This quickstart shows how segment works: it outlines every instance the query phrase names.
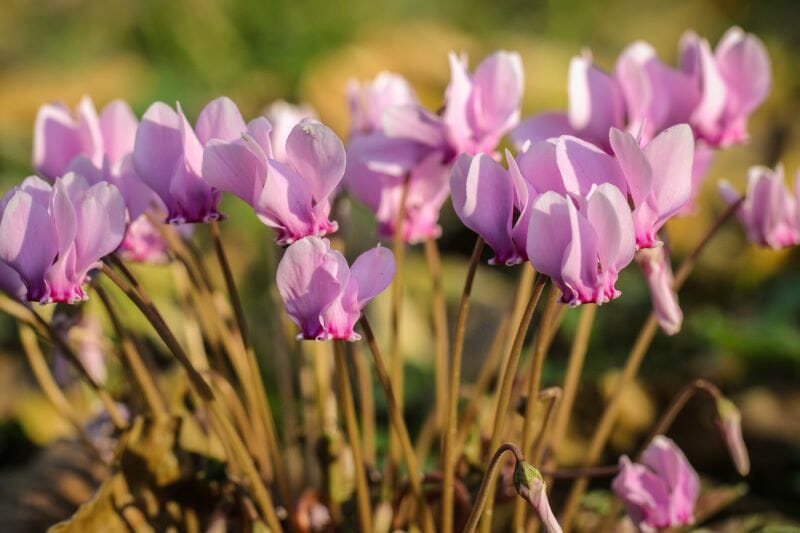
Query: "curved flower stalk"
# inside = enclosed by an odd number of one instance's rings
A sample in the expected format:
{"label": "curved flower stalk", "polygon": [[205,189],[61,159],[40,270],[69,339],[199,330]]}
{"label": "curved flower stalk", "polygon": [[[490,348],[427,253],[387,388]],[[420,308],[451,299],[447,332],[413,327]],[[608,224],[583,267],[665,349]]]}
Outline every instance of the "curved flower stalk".
{"label": "curved flower stalk", "polygon": [[310,340],[357,340],[361,337],[354,331],[354,327],[368,301],[383,291],[390,284],[395,272],[395,261],[391,251],[379,246],[361,254],[350,267],[341,252],[331,249],[329,240],[315,237],[308,237],[300,240],[288,247],[277,268],[277,286],[289,316],[301,330],[298,338]]}
{"label": "curved flower stalk", "polygon": [[230,125],[236,119],[226,114],[229,108],[220,106],[217,99],[209,104],[201,111],[193,130],[178,103],[177,112],[162,102],[153,103],[146,111],[137,130],[133,154],[133,164],[138,175],[159,197],[166,207],[166,223],[181,224],[207,222],[220,219],[222,215],[218,210],[221,193],[202,179],[203,147],[212,138],[232,141],[242,133]]}
{"label": "curved flower stalk", "polygon": [[294,127],[305,119],[312,119],[317,120],[317,114],[311,106],[306,104],[297,105],[281,100],[276,100],[263,112],[273,128],[270,133],[270,142],[273,154],[273,159],[283,162],[287,161],[286,145],[289,135]]}
{"label": "curved flower stalk", "polygon": [[381,237],[392,237],[406,186],[405,218],[403,222],[403,240],[413,242],[438,237],[441,230],[438,225],[439,211],[448,194],[448,171],[456,156],[462,153],[474,154],[494,151],[502,136],[518,122],[523,82],[521,62],[518,54],[500,51],[486,58],[471,76],[467,70],[465,58],[450,54],[451,80],[445,92],[445,105],[441,116],[429,112],[420,105],[408,83],[399,76],[383,73],[357,93],[357,85],[352,85],[350,101],[353,118],[353,130],[348,148],[347,184],[353,195],[376,213]]}
{"label": "curved flower stalk", "polygon": [[[798,196],[800,196],[800,172],[795,181],[795,190],[794,194],[787,189],[784,179],[784,168],[780,164],[773,170],[759,165],[749,168],[746,198],[737,211],[737,216],[744,227],[750,241],[759,245],[779,249],[800,244],[800,213],[798,213]],[[723,199],[728,205],[732,205],[741,199],[741,195],[735,191],[728,182],[722,180],[719,184],[719,191]]]}
{"label": "curved flower stalk", "polygon": [[634,227],[630,209],[622,192],[611,184],[603,184],[592,188],[586,197],[578,200],[550,191],[543,193],[533,202],[528,233],[527,252],[530,262],[537,271],[550,277],[562,292],[562,302],[574,306],[584,303],[606,303],[622,294],[614,287],[619,271],[633,260],[635,249]]}
{"label": "curved flower stalk", "polygon": [[97,267],[101,258],[113,252],[121,243],[125,230],[125,206],[122,196],[116,187],[105,182],[90,186],[85,179],[72,173],[56,180],[53,186],[35,176],[29,177],[19,186],[7,193],[0,204],[0,259],[17,272],[26,287],[26,299],[44,304],[54,302],[74,303],[88,298],[82,287],[90,270]]}
{"label": "curved flower stalk", "polygon": [[206,108],[217,109],[217,114],[226,117],[225,130],[229,133],[222,138],[211,137],[207,140],[202,169],[205,181],[217,190],[232,193],[252,206],[261,221],[276,231],[278,244],[289,244],[307,236],[321,236],[337,231],[338,225],[329,219],[332,194],[344,175],[345,165],[345,149],[335,133],[323,124],[311,119],[305,119],[293,127],[285,142],[286,162],[274,160],[270,138],[271,126],[266,118],[258,117],[246,125],[235,105],[230,99],[217,99]]}
{"label": "curved flower stalk", "polygon": [[694,511],[700,487],[698,476],[682,452],[673,441],[659,434],[642,454],[641,464],[631,462],[627,455],[620,458],[620,471],[613,481],[612,487],[617,496],[622,500],[630,518],[641,531],[652,532],[665,528],[691,525],[694,521]]}
{"label": "curved flower stalk", "polygon": [[132,155],[138,122],[128,104],[120,100],[115,100],[106,105],[99,116],[90,97],[84,97],[73,115],[67,107],[59,103],[43,105],[39,110],[35,125],[33,149],[34,166],[40,174],[52,181],[72,170],[87,179],[91,185],[103,181],[116,185],[123,196],[128,212],[129,229],[118,251],[127,259],[142,262],[166,262],[166,244],[144,214],[150,210],[163,211],[164,207],[160,199],[138,176],[133,168]]}

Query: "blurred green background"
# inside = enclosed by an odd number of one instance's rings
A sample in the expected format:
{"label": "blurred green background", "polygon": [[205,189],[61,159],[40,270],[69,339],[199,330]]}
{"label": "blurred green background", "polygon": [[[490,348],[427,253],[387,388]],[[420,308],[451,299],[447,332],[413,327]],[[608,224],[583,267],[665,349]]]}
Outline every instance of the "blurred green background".
{"label": "blurred green background", "polygon": [[[769,49],[775,74],[772,95],[750,122],[751,142],[718,154],[696,214],[670,223],[667,230],[674,257],[679,260],[723,207],[715,194],[716,181],[724,177],[742,188],[748,165],[784,163],[791,177],[800,163],[800,3],[795,1],[685,0],[679,1],[503,0],[273,1],[243,0],[106,0],[3,0],[0,27],[0,180],[3,191],[30,173],[31,133],[37,106],[54,99],[74,105],[83,94],[91,95],[99,107],[117,96],[128,100],[139,114],[154,100],[180,101],[191,119],[209,99],[224,94],[233,97],[249,117],[277,98],[308,103],[344,138],[348,125],[344,88],[349,77],[366,79],[386,68],[409,77],[426,105],[437,109],[449,76],[446,55],[449,50],[467,50],[473,62],[498,47],[521,52],[527,77],[523,114],[566,106],[567,61],[583,47],[591,48],[598,64],[609,69],[624,45],[639,37],[652,43],[666,61],[674,63],[682,31],[692,28],[714,43],[731,24],[761,36]],[[686,324],[678,337],[658,337],[641,373],[641,387],[614,434],[608,460],[632,450],[662,406],[689,379],[700,376],[713,380],[741,406],[753,463],[749,494],[735,510],[743,512],[775,511],[800,519],[800,259],[796,251],[772,252],[748,246],[738,225],[731,222],[708,249],[681,295]],[[620,366],[650,306],[647,292],[637,268],[627,270],[619,285],[625,296],[599,311],[578,408],[579,422],[572,429],[568,455],[577,459],[613,377],[608,371]],[[0,317],[0,467],[18,467],[33,447],[64,433],[32,386],[17,348],[16,332],[8,317]],[[405,343],[409,364],[407,416],[418,428],[429,408],[433,346],[429,339],[429,287],[422,250],[411,250]],[[269,331],[262,323],[275,313],[265,309],[267,231],[240,204],[224,202],[230,217],[224,226],[260,345],[267,346]],[[497,319],[513,295],[517,269],[480,269],[468,344],[467,378],[474,374]],[[699,399],[678,420],[672,433],[699,471],[721,482],[737,481],[710,421],[711,409]],[[473,235],[458,225],[448,205],[443,216],[446,286],[453,316]],[[577,314],[570,311],[546,365],[547,384],[559,384]],[[374,243],[374,225],[365,211],[355,206],[347,238],[350,250],[360,250]],[[168,292],[169,275],[151,267],[149,279]],[[385,300],[374,306],[379,322],[385,322]]]}

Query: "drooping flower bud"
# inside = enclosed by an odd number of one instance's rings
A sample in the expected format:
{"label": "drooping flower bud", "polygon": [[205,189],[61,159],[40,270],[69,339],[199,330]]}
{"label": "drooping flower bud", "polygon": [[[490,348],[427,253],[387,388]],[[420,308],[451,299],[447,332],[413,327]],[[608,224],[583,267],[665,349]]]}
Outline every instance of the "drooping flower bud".
{"label": "drooping flower bud", "polygon": [[749,473],[750,467],[750,462],[748,452],[742,435],[741,414],[739,410],[732,401],[720,395],[716,401],[716,405],[718,418],[716,421],[718,427],[721,432],[729,451],[732,460],[736,468],[740,475],[745,476]]}
{"label": "drooping flower bud", "polygon": [[515,467],[513,478],[514,486],[520,496],[528,502],[537,513],[541,521],[544,528],[547,533],[561,533],[562,530],[550,506],[546,491],[547,487],[540,472],[530,464],[524,461],[517,461]]}

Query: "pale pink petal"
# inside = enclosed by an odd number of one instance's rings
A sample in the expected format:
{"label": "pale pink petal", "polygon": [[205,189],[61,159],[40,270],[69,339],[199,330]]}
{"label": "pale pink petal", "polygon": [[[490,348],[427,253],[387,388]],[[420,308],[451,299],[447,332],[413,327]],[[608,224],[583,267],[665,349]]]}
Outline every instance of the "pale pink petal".
{"label": "pale pink petal", "polygon": [[345,170],[345,152],[343,144],[332,130],[321,123],[311,119],[306,119],[294,127],[287,140],[286,147],[288,160],[307,183],[313,198],[318,202],[326,200],[341,181]]}
{"label": "pale pink petal", "polygon": [[34,126],[33,155],[33,164],[37,172],[48,178],[53,179],[63,174],[72,160],[83,151],[83,145],[76,121],[67,107],[62,104],[46,104],[39,109]]}
{"label": "pale pink petal", "polygon": [[313,237],[302,239],[288,247],[277,268],[276,284],[290,317],[301,329],[302,337],[308,339],[324,338],[325,333],[322,321],[322,313],[330,307],[345,288],[349,274],[337,255],[331,251],[329,241]]}
{"label": "pale pink petal", "polygon": [[[610,183],[627,194],[627,184],[618,163],[613,158],[599,148],[576,137],[564,136],[558,139],[556,146],[556,158],[565,189],[570,193],[584,197],[595,184]],[[538,190],[542,189],[534,182]]]}
{"label": "pale pink petal", "polygon": [[441,119],[418,105],[393,106],[385,110],[382,116],[383,133],[388,137],[410,140],[432,147],[440,147],[444,142],[444,133]]}
{"label": "pale pink petal", "polygon": [[684,123],[665,130],[644,147],[644,153],[652,169],[652,191],[651,204],[660,216],[653,229],[658,230],[663,223],[682,208],[691,199],[692,187],[692,168],[694,152],[694,139],[690,127]]}
{"label": "pale pink petal", "polygon": [[602,184],[589,193],[586,199],[586,217],[596,232],[600,267],[615,274],[630,263],[633,259],[636,247],[633,221],[627,201],[620,190],[611,184]]}
{"label": "pale pink petal", "polygon": [[230,98],[223,96],[213,100],[205,106],[198,116],[195,127],[195,132],[200,143],[204,146],[212,139],[218,139],[223,141],[230,142],[240,138],[246,127],[244,120],[237,106]]}
{"label": "pale pink petal", "polygon": [[610,135],[610,144],[625,177],[630,195],[635,207],[642,205],[651,192],[653,175],[651,167],[638,142],[630,133],[612,128]]}
{"label": "pale pink petal", "polygon": [[133,112],[128,104],[121,100],[114,100],[105,106],[100,114],[99,121],[103,142],[103,151],[113,165],[118,165],[124,157],[133,153],[138,122]]}
{"label": "pale pink petal", "polygon": [[378,295],[390,285],[394,277],[396,269],[394,255],[389,248],[378,246],[361,254],[350,267],[351,280],[355,280],[357,284],[357,299],[359,308],[363,308],[369,300]]}
{"label": "pale pink petal", "polygon": [[44,280],[45,272],[52,264],[58,253],[58,243],[54,226],[45,206],[38,204],[30,194],[18,189],[7,200],[0,219],[0,259],[17,272],[27,286],[27,299],[38,302],[47,296],[47,288]]}
{"label": "pale pink petal", "polygon": [[257,205],[258,200],[264,187],[267,173],[267,159],[251,138],[249,142],[241,139],[229,143],[213,138],[205,147],[202,172],[204,180],[218,190],[231,193],[253,206]]}
{"label": "pale pink petal", "polygon": [[625,110],[621,91],[613,77],[593,65],[591,55],[585,54],[573,58],[570,63],[568,79],[569,109],[569,121],[572,127],[579,132],[579,136],[607,149],[609,129],[613,127],[623,127]]}
{"label": "pale pink petal", "polygon": [[491,264],[516,263],[520,258],[516,256],[511,236],[512,222],[514,207],[514,185],[506,170],[487,154],[480,154],[474,157],[463,154],[455,162],[450,179],[450,187],[453,206],[458,216],[465,225],[483,237],[495,254]]}
{"label": "pale pink petal", "polygon": [[521,57],[515,52],[499,51],[484,59],[477,67],[472,78],[473,124],[481,133],[487,133],[506,130],[515,125],[519,119],[520,104],[523,92],[524,78]]}
{"label": "pale pink petal", "polygon": [[518,150],[523,150],[527,143],[537,143],[554,137],[558,137],[562,135],[577,135],[577,131],[572,126],[566,113],[560,112],[546,112],[527,119],[523,121],[515,128],[511,130],[510,135],[511,139]]}

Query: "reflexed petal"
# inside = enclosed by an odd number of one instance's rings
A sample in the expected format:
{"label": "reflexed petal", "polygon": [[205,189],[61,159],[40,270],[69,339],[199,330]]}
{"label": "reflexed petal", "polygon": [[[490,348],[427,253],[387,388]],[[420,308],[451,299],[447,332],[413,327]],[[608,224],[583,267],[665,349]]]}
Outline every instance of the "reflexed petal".
{"label": "reflexed petal", "polygon": [[692,168],[694,153],[694,138],[690,127],[686,124],[679,124],[664,131],[645,146],[644,153],[652,169],[652,192],[651,203],[659,215],[656,230],[670,217],[683,207],[691,199],[692,187]]}
{"label": "reflexed petal", "polygon": [[102,135],[104,153],[115,166],[127,155],[133,153],[138,122],[133,112],[128,104],[121,100],[114,100],[105,106],[100,115],[99,122]]}
{"label": "reflexed petal", "polygon": [[213,138],[207,145],[204,152],[202,175],[205,181],[212,186],[222,191],[234,194],[252,206],[256,205],[263,189],[267,173],[267,162],[262,151],[261,155],[250,146],[255,142],[251,138],[250,142],[239,140],[228,143]]}
{"label": "reflexed petal", "polygon": [[503,167],[486,154],[480,154],[474,157],[463,154],[456,161],[450,179],[450,186],[453,206],[458,216],[465,225],[483,237],[496,254],[492,262],[502,263],[516,260],[513,243],[511,237],[512,220],[514,208],[514,185],[511,178]]}
{"label": "reflexed petal", "polygon": [[115,186],[105,183],[99,183],[88,190],[84,199],[76,209],[77,225],[79,229],[75,239],[75,249],[76,253],[75,266],[77,274],[84,272],[103,257],[113,252],[121,244],[125,231],[125,209],[123,197]]}
{"label": "reflexed petal", "polygon": [[626,179],[628,189],[635,207],[641,206],[650,194],[652,185],[652,169],[639,144],[630,133],[612,128],[610,134],[610,145]]}
{"label": "reflexed petal", "polygon": [[546,112],[527,119],[523,121],[515,128],[510,132],[510,136],[515,145],[518,150],[522,150],[527,142],[536,143],[555,137],[563,135],[577,135],[575,128],[573,128],[566,113],[560,112]]}
{"label": "reflexed petal", "polygon": [[308,237],[299,241],[288,247],[277,268],[276,283],[290,318],[301,328],[304,338],[317,338],[323,335],[322,314],[336,299],[344,289],[349,276],[338,257],[331,251],[329,241],[313,237]]}
{"label": "reflexed petal", "polygon": [[369,300],[378,295],[390,285],[394,277],[396,268],[394,256],[391,250],[384,247],[378,246],[361,254],[350,267],[350,277],[357,282],[357,299],[359,308],[363,308]]}
{"label": "reflexed petal", "polygon": [[422,144],[433,147],[440,147],[444,142],[444,138],[441,119],[418,105],[393,106],[385,110],[382,116],[383,131],[388,138],[398,138],[415,141]]}
{"label": "reflexed petal", "polygon": [[288,160],[307,183],[313,198],[318,202],[326,200],[342,179],[345,169],[345,152],[343,144],[331,129],[319,122],[310,119],[306,119],[293,128],[287,140],[286,147]]}
{"label": "reflexed petal", "polygon": [[635,251],[635,235],[632,216],[627,202],[620,190],[610,184],[603,184],[594,189],[586,198],[586,216],[597,234],[598,252],[601,267],[616,273],[629,264],[633,259]]}
{"label": "reflexed petal", "polygon": [[528,234],[527,251],[529,260],[537,271],[549,276],[555,280],[560,279],[564,256],[564,252],[572,239],[569,210],[570,200],[552,191],[548,191],[540,195],[533,203]]}
{"label": "reflexed petal", "polygon": [[568,80],[569,106],[569,122],[574,129],[581,132],[581,136],[603,147],[607,147],[609,129],[613,127],[621,127],[623,123],[625,110],[621,92],[614,78],[605,72],[594,66],[590,54],[573,58],[570,63]]}
{"label": "reflexed petal", "polygon": [[474,108],[473,114],[475,125],[481,132],[492,132],[500,130],[505,130],[515,125],[519,118],[519,111],[523,90],[524,78],[521,58],[519,54],[512,52],[500,51],[491,55],[481,62],[475,71],[472,80],[472,100]]}
{"label": "reflexed petal", "polygon": [[746,33],[740,28],[734,27],[727,31],[720,41],[715,52],[715,56],[719,70],[731,92],[729,107],[744,115],[749,114],[764,101],[769,93],[771,85],[771,67],[768,53],[762,41],[754,35]]}
{"label": "reflexed petal", "polygon": [[269,226],[279,230],[278,243],[282,244],[291,242],[305,236],[314,234],[314,218],[312,210],[312,197],[308,184],[288,166],[273,160],[269,162],[265,184],[257,205],[257,212],[261,220]]}
{"label": "reflexed petal", "polygon": [[44,277],[46,270],[51,266],[58,252],[58,241],[52,221],[45,207],[37,203],[29,193],[18,189],[7,201],[0,220],[0,233],[3,237],[0,241],[0,259],[16,270],[27,286],[29,299],[38,301],[46,296]]}
{"label": "reflexed petal", "polygon": [[46,104],[39,109],[34,126],[33,155],[33,164],[37,171],[47,177],[53,179],[63,174],[72,160],[82,152],[83,146],[80,134],[75,120],[67,107],[62,104]]}
{"label": "reflexed petal", "polygon": [[[556,146],[556,158],[564,186],[568,192],[582,196],[587,194],[593,185],[598,185],[604,183],[610,183],[627,194],[627,184],[619,166],[613,158],[599,148],[578,138],[567,136],[563,136],[558,139]],[[541,190],[537,185],[537,190]]]}
{"label": "reflexed petal", "polygon": [[239,139],[246,128],[244,120],[237,106],[230,98],[223,96],[215,99],[208,103],[199,114],[195,127],[195,132],[200,143],[205,146],[211,139],[217,139],[228,142]]}
{"label": "reflexed petal", "polygon": [[137,130],[133,159],[136,171],[145,183],[150,186],[166,203],[170,197],[170,183],[179,166],[183,164],[183,145],[181,131],[180,119],[174,110],[162,102],[156,102],[150,106],[145,113]]}

